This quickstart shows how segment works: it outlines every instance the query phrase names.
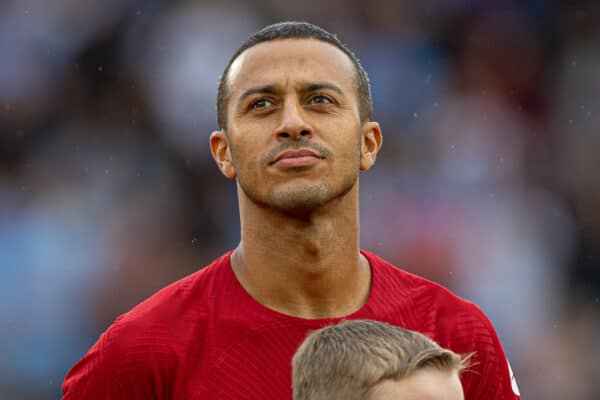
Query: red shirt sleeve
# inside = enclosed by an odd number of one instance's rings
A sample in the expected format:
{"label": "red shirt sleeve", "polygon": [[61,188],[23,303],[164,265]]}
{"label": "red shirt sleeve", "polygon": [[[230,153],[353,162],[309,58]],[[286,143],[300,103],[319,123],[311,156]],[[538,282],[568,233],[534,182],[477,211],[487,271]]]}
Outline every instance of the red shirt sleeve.
{"label": "red shirt sleeve", "polygon": [[75,364],[67,374],[62,386],[63,394],[63,400],[86,399],[114,399],[125,398],[113,396],[109,389],[111,385],[115,380],[114,372],[117,366],[117,360],[107,349],[110,345],[110,338],[111,332],[110,329],[102,334],[97,342],[92,346],[84,357]]}
{"label": "red shirt sleeve", "polygon": [[458,316],[458,323],[456,328],[459,339],[469,337],[471,342],[459,347],[468,348],[475,353],[472,359],[472,367],[463,373],[462,379],[466,399],[520,400],[519,390],[508,361],[497,334],[490,320],[476,305],[470,303],[470,312]]}
{"label": "red shirt sleeve", "polygon": [[156,335],[139,335],[134,328],[118,320],[104,333],[81,360],[77,362],[67,374],[62,386],[64,400],[84,399],[89,400],[132,400],[154,398],[169,398],[172,394],[175,357],[161,341],[156,339]]}

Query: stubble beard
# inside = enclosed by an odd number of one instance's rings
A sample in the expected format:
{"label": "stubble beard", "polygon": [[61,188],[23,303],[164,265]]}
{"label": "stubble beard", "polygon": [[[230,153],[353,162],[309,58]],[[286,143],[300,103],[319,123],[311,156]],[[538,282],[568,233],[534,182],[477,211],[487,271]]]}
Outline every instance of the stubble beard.
{"label": "stubble beard", "polygon": [[[360,144],[358,144],[359,151],[354,157],[349,154],[343,156],[342,164],[348,169],[339,186],[333,187],[327,182],[304,186],[296,189],[290,189],[270,192],[266,194],[261,194],[258,188],[260,183],[251,179],[247,181],[244,175],[250,177],[257,174],[256,166],[251,166],[241,169],[236,156],[237,152],[231,149],[232,160],[237,170],[245,173],[238,173],[237,182],[247,198],[258,207],[275,211],[285,215],[297,218],[307,218],[315,212],[329,204],[342,198],[351,191],[358,181]],[[305,141],[301,140],[292,144],[283,144],[260,158],[263,166],[267,166],[274,155],[286,148],[296,148],[305,147],[314,148],[327,157],[334,157],[328,148],[318,146],[314,144],[308,145]]]}
{"label": "stubble beard", "polygon": [[332,188],[330,184],[324,183],[312,185],[307,185],[297,189],[292,189],[269,192],[264,196],[259,195],[252,185],[246,185],[243,179],[238,179],[238,182],[245,195],[255,204],[262,208],[266,208],[285,215],[298,218],[304,218],[309,216],[318,210],[335,201],[344,197],[347,193],[351,191],[358,179],[358,172],[347,174],[340,185],[336,188]]}

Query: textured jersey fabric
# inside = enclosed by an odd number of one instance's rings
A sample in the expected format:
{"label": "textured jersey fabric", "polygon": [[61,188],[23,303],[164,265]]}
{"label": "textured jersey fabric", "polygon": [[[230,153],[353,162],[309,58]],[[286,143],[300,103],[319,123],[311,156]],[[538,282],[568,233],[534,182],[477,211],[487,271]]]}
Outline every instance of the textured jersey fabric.
{"label": "textured jersey fabric", "polygon": [[[161,290],[128,312],[118,317],[88,352],[68,373],[63,384],[64,399],[223,399],[274,400],[291,399],[291,359],[298,346],[311,330],[339,322],[341,318],[309,320],[286,315],[266,308],[249,296],[236,279],[231,268],[229,252],[201,270]],[[368,300],[359,310],[343,319],[370,319],[382,321],[426,334],[441,345],[461,354],[476,352],[473,367],[461,375],[466,400],[518,399],[511,388],[511,376],[505,355],[494,329],[489,320],[477,306],[456,296],[441,286],[395,267],[369,252],[363,252],[370,262],[372,273],[372,285]]]}

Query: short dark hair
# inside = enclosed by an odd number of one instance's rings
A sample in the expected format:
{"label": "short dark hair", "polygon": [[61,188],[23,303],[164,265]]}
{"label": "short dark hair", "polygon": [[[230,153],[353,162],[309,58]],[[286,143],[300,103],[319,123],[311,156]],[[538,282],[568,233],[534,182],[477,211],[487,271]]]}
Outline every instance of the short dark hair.
{"label": "short dark hair", "polygon": [[320,27],[307,22],[288,21],[269,25],[252,34],[248,38],[237,50],[233,55],[220,78],[217,95],[217,120],[220,128],[226,130],[227,128],[227,117],[226,106],[228,94],[228,87],[227,76],[232,64],[237,58],[241,54],[246,50],[260,43],[274,40],[285,39],[296,39],[311,38],[332,44],[343,52],[350,58],[356,69],[356,82],[359,104],[359,112],[361,121],[367,121],[371,119],[372,109],[372,99],[368,76],[355,54],[338,39],[336,35],[331,33]]}

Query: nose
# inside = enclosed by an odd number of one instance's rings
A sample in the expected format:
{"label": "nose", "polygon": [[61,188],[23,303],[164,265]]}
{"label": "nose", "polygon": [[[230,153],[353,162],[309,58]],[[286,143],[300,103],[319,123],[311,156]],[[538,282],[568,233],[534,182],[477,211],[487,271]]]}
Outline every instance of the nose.
{"label": "nose", "polygon": [[301,105],[294,101],[285,101],[283,110],[282,110],[280,123],[274,133],[279,141],[294,140],[298,140],[302,138],[310,139],[313,135],[313,128],[306,120]]}

